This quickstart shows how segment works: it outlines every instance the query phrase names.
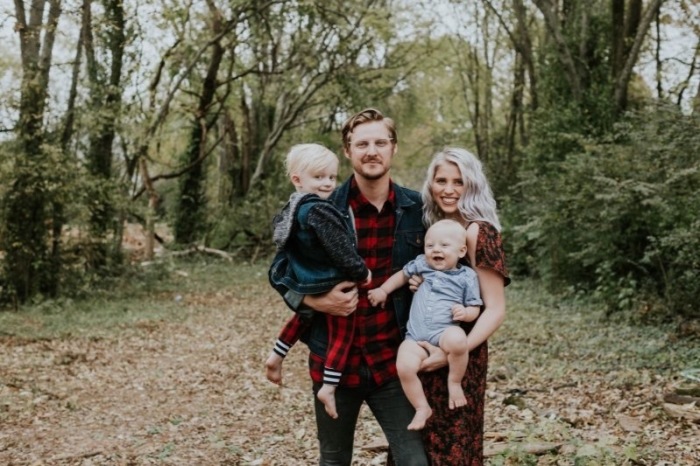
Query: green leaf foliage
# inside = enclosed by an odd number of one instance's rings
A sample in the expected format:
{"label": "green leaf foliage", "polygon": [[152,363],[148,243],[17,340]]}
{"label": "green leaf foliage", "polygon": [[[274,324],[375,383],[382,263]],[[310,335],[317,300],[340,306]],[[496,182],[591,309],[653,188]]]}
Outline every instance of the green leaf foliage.
{"label": "green leaf foliage", "polygon": [[520,184],[517,192],[524,197],[516,204],[523,209],[516,214],[512,206],[507,213],[514,222],[513,231],[515,267],[520,272],[530,272],[543,277],[553,289],[565,289],[591,294],[601,299],[610,311],[644,307],[651,303],[662,304],[668,313],[689,317],[698,315],[700,258],[700,241],[697,234],[700,215],[700,163],[696,155],[700,147],[699,117],[683,115],[674,107],[657,107],[626,116],[610,136],[578,138],[577,148],[564,156],[562,160],[549,162],[546,171],[531,171],[531,176]]}

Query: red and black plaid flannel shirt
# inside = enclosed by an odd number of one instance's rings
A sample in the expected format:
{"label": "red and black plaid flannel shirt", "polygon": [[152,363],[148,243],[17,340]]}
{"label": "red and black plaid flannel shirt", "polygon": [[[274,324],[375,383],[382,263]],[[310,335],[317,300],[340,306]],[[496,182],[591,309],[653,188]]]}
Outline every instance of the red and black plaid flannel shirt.
{"label": "red and black plaid flannel shirt", "polygon": [[[401,338],[392,303],[389,298],[384,309],[372,308],[367,298],[367,290],[380,286],[392,273],[392,252],[396,219],[395,194],[392,189],[387,200],[380,212],[361,194],[354,178],[350,190],[349,203],[354,215],[355,227],[358,240],[358,252],[372,272],[372,283],[369,288],[360,289],[358,306],[355,312],[355,331],[350,341],[351,347],[340,385],[351,387],[360,385],[359,367],[364,364],[369,368],[376,383],[381,384],[397,378],[395,362]],[[315,382],[322,382],[323,378],[324,361],[311,353],[309,362],[311,378]]]}

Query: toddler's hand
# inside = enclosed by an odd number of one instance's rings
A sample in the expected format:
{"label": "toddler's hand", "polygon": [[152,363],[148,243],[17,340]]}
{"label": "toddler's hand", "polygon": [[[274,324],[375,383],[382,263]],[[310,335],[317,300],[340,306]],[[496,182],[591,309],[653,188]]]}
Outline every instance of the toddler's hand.
{"label": "toddler's hand", "polygon": [[480,306],[470,306],[466,307],[459,304],[455,304],[452,308],[452,313],[454,321],[472,322],[479,316],[480,310]]}
{"label": "toddler's hand", "polygon": [[367,287],[371,284],[372,278],[372,274],[371,270],[368,269],[368,275],[364,282],[360,285],[362,285],[362,287]]}
{"label": "toddler's hand", "polygon": [[379,288],[376,288],[368,291],[368,299],[371,305],[375,307],[383,307],[386,301],[387,297],[387,293],[383,289]]}

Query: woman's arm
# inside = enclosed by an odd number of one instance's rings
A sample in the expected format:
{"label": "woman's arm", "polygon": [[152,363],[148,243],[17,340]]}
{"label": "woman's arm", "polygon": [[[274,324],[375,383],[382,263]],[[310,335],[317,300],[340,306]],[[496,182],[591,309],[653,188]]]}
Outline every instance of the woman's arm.
{"label": "woman's arm", "polygon": [[[489,338],[501,325],[505,317],[505,286],[503,276],[491,268],[477,267],[473,268],[477,273],[481,295],[484,305],[484,310],[467,336],[469,352]],[[479,231],[479,224],[475,222],[467,228],[467,245],[470,263],[476,265],[476,250]]]}
{"label": "woman's arm", "polygon": [[505,317],[505,296],[503,278],[500,274],[491,269],[476,268],[477,274],[479,278],[481,294],[484,302],[484,309],[467,336],[468,346],[469,351],[471,351],[489,338],[501,325]]}

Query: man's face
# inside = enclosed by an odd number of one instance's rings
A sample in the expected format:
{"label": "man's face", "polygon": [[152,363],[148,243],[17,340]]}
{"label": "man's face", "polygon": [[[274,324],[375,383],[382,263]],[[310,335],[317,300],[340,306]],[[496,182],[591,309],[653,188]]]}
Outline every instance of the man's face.
{"label": "man's face", "polygon": [[350,136],[350,145],[344,149],[345,156],[350,160],[356,175],[367,180],[377,180],[387,176],[391,166],[391,160],[398,147],[392,140],[389,131],[384,123],[380,121],[373,121],[356,126]]}

